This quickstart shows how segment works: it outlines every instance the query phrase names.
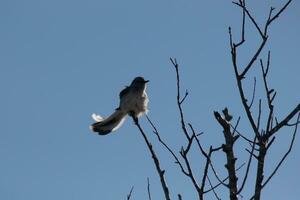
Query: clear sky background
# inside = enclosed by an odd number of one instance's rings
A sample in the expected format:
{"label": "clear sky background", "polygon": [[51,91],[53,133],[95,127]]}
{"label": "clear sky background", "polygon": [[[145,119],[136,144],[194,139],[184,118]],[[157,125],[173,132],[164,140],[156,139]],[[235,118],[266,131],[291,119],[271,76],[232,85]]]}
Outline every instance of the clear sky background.
{"label": "clear sky background", "polygon": [[[11,200],[51,200],[55,199],[74,200],[110,200],[125,199],[130,189],[134,184],[133,199],[139,200],[147,198],[147,177],[149,177],[153,199],[162,199],[162,193],[152,160],[141,136],[130,118],[116,133],[103,137],[92,134],[88,127],[93,122],[90,116],[94,111],[107,117],[118,105],[118,93],[136,77],[141,75],[150,80],[148,91],[150,100],[149,107],[149,115],[156,125],[164,139],[178,152],[185,141],[180,130],[179,117],[176,105],[176,82],[174,70],[168,57],[176,57],[181,66],[182,90],[188,89],[190,94],[184,105],[187,121],[192,123],[197,131],[206,133],[200,138],[206,148],[211,144],[217,146],[223,142],[222,129],[213,117],[213,112],[228,106],[235,119],[242,116],[240,129],[250,138],[253,134],[247,123],[237,91],[231,62],[228,38],[228,25],[232,26],[235,38],[239,38],[241,11],[229,1],[191,0],[187,1],[171,0],[130,0],[126,1],[108,0],[26,0],[0,0],[0,7],[0,123],[0,199]],[[269,79],[271,86],[277,89],[276,114],[280,119],[300,101],[299,82],[300,2],[295,0],[281,17],[273,25],[270,30],[270,39],[265,50],[272,49],[272,64]],[[263,192],[264,199],[299,199],[300,193],[299,173],[300,161],[300,144],[298,136],[292,153],[277,175]],[[166,151],[158,144],[145,118],[141,118],[141,123],[150,138],[166,172],[166,176],[173,198],[180,192],[186,200],[196,198],[191,183],[182,176],[179,169]],[[285,129],[279,135],[267,159],[266,176],[287,149],[292,129]],[[249,7],[256,16],[260,24],[266,20],[270,5],[279,8],[285,1],[249,1]],[[248,28],[246,37],[247,45],[240,54],[240,63],[246,63],[260,40],[252,28]],[[218,172],[224,177],[224,156],[221,152],[215,159]],[[243,194],[246,200],[253,191],[253,174]],[[248,159],[243,146],[237,145],[237,151],[241,151],[238,165]],[[253,76],[261,71],[252,70],[248,79],[248,95],[251,95]],[[201,169],[204,162],[197,154],[193,154],[195,167]],[[222,199],[227,199],[227,192],[220,190]],[[259,88],[262,77],[257,76]],[[202,175],[200,169],[196,175]]]}

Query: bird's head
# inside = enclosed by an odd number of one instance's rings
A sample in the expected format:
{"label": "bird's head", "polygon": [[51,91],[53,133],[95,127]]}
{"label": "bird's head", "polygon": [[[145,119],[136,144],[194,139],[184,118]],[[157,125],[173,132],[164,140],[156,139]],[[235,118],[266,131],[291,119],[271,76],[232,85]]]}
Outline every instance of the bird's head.
{"label": "bird's head", "polygon": [[144,84],[150,81],[148,80],[146,80],[142,77],[137,77],[132,81],[131,85],[140,84]]}
{"label": "bird's head", "polygon": [[131,87],[145,89],[146,87],[146,83],[150,81],[148,80],[146,80],[142,77],[136,77],[133,81],[132,80]]}

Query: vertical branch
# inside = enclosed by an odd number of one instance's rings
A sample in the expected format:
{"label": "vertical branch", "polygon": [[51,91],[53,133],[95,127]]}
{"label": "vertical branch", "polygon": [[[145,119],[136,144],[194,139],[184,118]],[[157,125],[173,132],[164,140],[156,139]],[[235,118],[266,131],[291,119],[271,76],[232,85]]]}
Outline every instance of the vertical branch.
{"label": "vertical branch", "polygon": [[233,146],[235,142],[238,138],[240,136],[235,136],[231,133],[230,126],[230,122],[229,122],[231,118],[226,117],[227,114],[228,116],[228,111],[226,107],[223,111],[224,117],[224,119],[218,112],[214,112],[215,117],[216,119],[223,128],[223,132],[225,140],[225,144],[223,146],[223,150],[226,154],[227,162],[225,166],[228,172],[229,180],[230,196],[230,200],[238,200],[237,193],[238,192],[237,187],[237,183],[238,177],[237,179],[235,165],[237,159],[236,158],[234,154]]}
{"label": "vertical branch", "polygon": [[254,200],[260,200],[262,188],[262,184],[264,177],[264,172],[265,158],[267,151],[266,143],[265,139],[261,139],[259,143],[259,154],[257,157],[258,162],[257,165],[257,171],[256,178],[255,189]]}
{"label": "vertical branch", "polygon": [[[270,50],[268,53],[268,57],[266,69],[265,71],[264,66],[262,59],[260,59],[260,63],[261,67],[263,80],[266,94],[268,105],[269,110],[269,114],[268,116],[266,129],[267,135],[268,133],[272,127],[272,123],[274,107],[272,103],[276,95],[276,92],[274,92],[274,89],[271,89],[270,91],[267,81],[267,76],[269,71],[270,63]],[[272,93],[274,93],[272,97],[271,96]]]}
{"label": "vertical branch", "polygon": [[149,176],[147,179],[147,190],[148,196],[148,200],[151,200],[151,196],[150,187]]}
{"label": "vertical branch", "polygon": [[[250,69],[244,71],[241,76],[238,71],[237,59],[236,50],[236,46],[233,42],[232,39],[232,35],[231,28],[229,28],[229,32],[231,48],[231,53],[233,68],[234,68],[235,76],[236,79],[239,92],[242,103],[243,106],[249,121],[254,132],[257,137],[259,137],[259,132],[255,123],[251,112],[247,102],[248,101],[246,97],[245,96],[242,84],[242,79],[247,71]],[[252,66],[252,64],[250,65],[248,65],[247,68]]]}
{"label": "vertical branch", "polygon": [[254,152],[256,141],[256,137],[254,137],[253,142],[250,143],[252,146],[251,152],[248,153],[250,153],[248,162],[244,178],[242,182],[242,184],[237,193],[238,194],[240,194],[242,191],[245,185],[246,181],[247,180],[250,168],[253,156],[254,156]]}
{"label": "vertical branch", "polygon": [[[232,2],[242,8],[252,24],[256,29],[262,40],[256,51],[244,68],[243,67],[241,73],[239,73],[239,69],[237,63],[237,48],[243,43],[234,44],[232,37],[231,29],[229,29],[229,35],[230,45],[231,51],[232,63],[234,70],[238,88],[244,109],[247,115],[249,121],[257,139],[259,148],[258,151],[259,152],[257,156],[253,154],[255,143],[255,139],[252,145],[252,150],[250,153],[250,158],[248,164],[250,163],[253,155],[257,160],[257,166],[255,188],[255,192],[252,198],[256,200],[260,200],[262,190],[263,186],[265,159],[268,149],[272,144],[276,138],[271,138],[278,130],[287,125],[290,120],[300,111],[300,104],[285,117],[281,122],[277,123],[275,127],[273,127],[273,120],[274,118],[273,113],[274,107],[272,103],[276,95],[273,89],[269,89],[267,82],[267,76],[269,68],[270,62],[270,51],[268,54],[268,60],[266,70],[264,68],[262,60],[260,60],[262,71],[263,80],[266,93],[269,110],[268,117],[265,130],[260,133],[259,131],[261,116],[261,99],[259,102],[259,111],[257,121],[255,125],[251,110],[254,94],[253,96],[250,105],[248,104],[246,95],[245,97],[242,81],[246,76],[249,70],[253,67],[256,60],[263,50],[268,39],[268,30],[271,24],[288,6],[291,2],[291,0],[288,0],[280,10],[273,16],[272,15],[274,9],[272,6],[269,12],[268,18],[263,29],[259,26],[256,20],[249,11],[246,7],[244,1],[237,2]],[[224,129],[224,134],[226,131],[226,124],[219,114],[215,112],[215,116]],[[247,176],[249,170],[247,166],[246,175],[242,183],[242,186],[238,192],[241,192],[244,186]],[[242,37],[244,37],[244,33],[242,33]]]}
{"label": "vertical branch", "polygon": [[185,95],[181,101],[180,88],[180,81],[179,70],[179,66],[176,59],[169,58],[172,63],[176,71],[177,88],[177,103],[180,114],[181,123],[182,129],[187,139],[190,140],[190,137],[186,128],[186,124],[185,123],[183,111],[181,106],[186,97],[187,97],[188,93],[187,90],[185,94]]}
{"label": "vertical branch", "polygon": [[[236,44],[236,48],[237,47],[241,45],[245,42],[245,13],[246,13],[244,8],[242,12],[242,25],[241,36],[241,40],[240,42]],[[239,0],[239,4],[242,5],[243,8],[245,7],[245,1],[243,0]]]}

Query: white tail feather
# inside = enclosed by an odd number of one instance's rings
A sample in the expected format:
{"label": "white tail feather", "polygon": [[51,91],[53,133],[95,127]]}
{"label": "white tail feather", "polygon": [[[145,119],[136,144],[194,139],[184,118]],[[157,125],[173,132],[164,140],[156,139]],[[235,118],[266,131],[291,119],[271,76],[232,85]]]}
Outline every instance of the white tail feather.
{"label": "white tail feather", "polygon": [[94,119],[93,120],[97,121],[95,122],[100,122],[104,120],[104,118],[99,115],[98,115],[94,113],[90,116]]}

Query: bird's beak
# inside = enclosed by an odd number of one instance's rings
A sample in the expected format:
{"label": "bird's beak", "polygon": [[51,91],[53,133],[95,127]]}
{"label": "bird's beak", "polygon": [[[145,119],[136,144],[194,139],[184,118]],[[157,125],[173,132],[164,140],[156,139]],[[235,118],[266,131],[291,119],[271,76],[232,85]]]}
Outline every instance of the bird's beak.
{"label": "bird's beak", "polygon": [[146,83],[150,81],[148,80],[143,81]]}

